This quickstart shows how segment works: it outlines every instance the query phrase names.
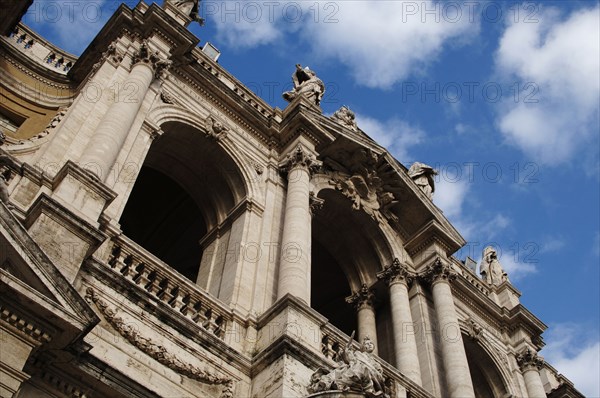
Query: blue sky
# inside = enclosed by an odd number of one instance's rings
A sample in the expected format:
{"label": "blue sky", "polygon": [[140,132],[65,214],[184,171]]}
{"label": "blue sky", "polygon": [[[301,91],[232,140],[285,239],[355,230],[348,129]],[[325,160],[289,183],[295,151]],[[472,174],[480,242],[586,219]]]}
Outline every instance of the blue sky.
{"label": "blue sky", "polygon": [[[479,261],[484,246],[495,245],[514,285],[523,292],[522,302],[551,328],[544,334],[547,345],[541,354],[588,396],[599,397],[600,317],[600,182],[599,151],[600,63],[599,2],[589,1],[500,2],[484,1],[438,3],[428,1],[289,1],[201,2],[207,26],[190,28],[203,42],[210,41],[223,52],[219,63],[273,106],[286,107],[280,93],[289,88],[295,63],[310,66],[328,86],[321,108],[329,115],[345,104],[357,113],[358,126],[389,149],[407,167],[415,160],[430,164],[440,171],[434,200],[470,243],[457,254],[461,259],[468,255]],[[24,21],[60,47],[79,55],[121,2],[106,1],[36,1]]]}

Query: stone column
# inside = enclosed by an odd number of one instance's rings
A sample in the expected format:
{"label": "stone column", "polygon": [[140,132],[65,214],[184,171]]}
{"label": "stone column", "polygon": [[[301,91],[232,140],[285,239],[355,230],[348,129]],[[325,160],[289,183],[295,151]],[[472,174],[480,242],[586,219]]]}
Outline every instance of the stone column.
{"label": "stone column", "polygon": [[424,278],[431,283],[434,306],[438,325],[437,329],[440,340],[444,370],[449,398],[474,398],[474,391],[457,315],[451,290],[450,282],[457,277],[450,265],[445,264],[439,258],[425,271]]}
{"label": "stone column", "polygon": [[529,398],[545,398],[546,396],[545,390],[540,375],[539,371],[543,366],[544,362],[542,358],[538,356],[536,352],[528,348],[517,356],[517,362],[522,371]]}
{"label": "stone column", "polygon": [[399,260],[395,259],[393,263],[377,274],[378,279],[383,279],[387,281],[389,289],[396,362],[397,368],[405,375],[419,385],[422,384],[420,367],[419,363],[414,325],[411,312],[409,298],[408,287],[413,278],[413,276],[406,265],[401,264]]}
{"label": "stone column", "polygon": [[143,41],[139,51],[133,59],[133,66],[128,76],[119,88],[118,93],[124,97],[118,95],[100,122],[79,160],[79,165],[93,172],[103,181],[107,181],[108,175],[118,156],[144,100],[150,86],[155,77],[159,77],[172,62],[160,58],[157,52],[153,54],[149,49],[147,43]]}
{"label": "stone column", "polygon": [[309,202],[310,188],[309,184],[311,173],[320,164],[310,152],[303,146],[299,144],[288,155],[279,167],[288,172],[288,183],[286,199],[278,284],[277,296],[278,300],[289,293],[303,300],[306,304],[310,306],[311,278],[310,250],[311,244],[311,215]]}
{"label": "stone column", "polygon": [[376,324],[376,315],[374,306],[375,298],[373,290],[368,288],[366,284],[363,284],[360,290],[352,295],[346,298],[346,302],[354,305],[357,311],[358,334],[357,339],[362,344],[363,340],[367,337],[373,342],[374,346],[373,354],[378,355],[377,331]]}

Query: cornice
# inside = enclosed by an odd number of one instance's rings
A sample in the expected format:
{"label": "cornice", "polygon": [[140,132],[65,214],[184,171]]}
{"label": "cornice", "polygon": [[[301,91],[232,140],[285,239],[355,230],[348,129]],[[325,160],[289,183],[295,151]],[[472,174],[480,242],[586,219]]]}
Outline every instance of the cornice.
{"label": "cornice", "polygon": [[4,304],[0,304],[0,320],[3,321],[20,333],[25,335],[40,344],[49,343],[52,339],[51,335],[45,331],[42,327],[33,322],[9,308]]}

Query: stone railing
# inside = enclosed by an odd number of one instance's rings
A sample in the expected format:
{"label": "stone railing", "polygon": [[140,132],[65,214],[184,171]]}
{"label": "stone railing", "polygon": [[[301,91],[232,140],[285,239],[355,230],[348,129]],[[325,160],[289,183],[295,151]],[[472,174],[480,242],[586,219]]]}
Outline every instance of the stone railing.
{"label": "stone railing", "polygon": [[455,257],[451,257],[451,260],[460,271],[460,274],[474,287],[480,292],[486,296],[490,296],[490,288],[475,274],[468,269]]}
{"label": "stone railing", "polygon": [[154,296],[177,312],[200,326],[208,332],[223,340],[228,325],[232,322],[233,316],[231,310],[163,262],[126,237],[121,235],[112,239],[110,243],[110,255],[107,262],[108,266],[120,274],[132,284]]}

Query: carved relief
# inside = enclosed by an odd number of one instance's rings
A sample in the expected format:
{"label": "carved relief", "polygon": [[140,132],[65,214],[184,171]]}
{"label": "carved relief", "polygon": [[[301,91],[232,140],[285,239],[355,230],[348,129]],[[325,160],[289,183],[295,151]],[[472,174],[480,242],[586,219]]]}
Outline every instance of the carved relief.
{"label": "carved relief", "polygon": [[151,339],[143,336],[122,318],[118,316],[116,310],[109,308],[108,304],[99,298],[92,288],[87,288],[85,297],[88,302],[94,303],[111,326],[123,337],[133,345],[160,363],[181,374],[205,384],[214,385],[224,385],[220,398],[233,398],[233,380],[226,378],[216,376],[191,364],[181,361],[176,355],[169,353],[165,347],[157,344]]}
{"label": "carved relief", "polygon": [[353,131],[357,131],[357,124],[355,120],[355,113],[349,109],[350,108],[344,105],[338,110],[333,114],[331,118],[343,126]]}
{"label": "carved relief", "polygon": [[479,341],[483,336],[483,330],[482,326],[477,323],[477,322],[470,318],[469,317],[466,321],[467,332],[470,338],[476,341]]}
{"label": "carved relief", "polygon": [[385,280],[389,285],[394,283],[401,282],[407,284],[411,283],[415,276],[409,269],[406,265],[400,263],[399,259],[395,258],[393,263],[377,274],[377,278]]}
{"label": "carved relief", "polygon": [[208,116],[205,122],[207,127],[208,136],[218,141],[220,141],[227,137],[227,135],[230,130],[230,128],[225,125],[211,116]]}
{"label": "carved relief", "polygon": [[172,4],[180,11],[185,15],[192,19],[194,21],[198,22],[202,27],[206,21],[199,16],[199,0],[167,0],[164,2]]}
{"label": "carved relief", "polygon": [[312,190],[309,194],[309,203],[311,215],[313,215],[318,211],[322,209],[324,205],[324,199],[318,198]]}
{"label": "carved relief", "polygon": [[388,183],[384,183],[384,160],[368,149],[361,148],[351,153],[341,152],[337,154],[339,161],[328,158],[326,162],[327,166],[334,171],[329,172],[331,176],[330,183],[345,196],[350,199],[354,210],[362,210],[379,223],[384,223],[386,218],[392,220],[396,217],[391,213],[391,208],[398,203],[394,194],[387,190]]}
{"label": "carved relief", "polygon": [[360,310],[361,308],[368,307],[373,308],[375,303],[375,297],[374,290],[369,288],[366,284],[363,284],[360,289],[360,290],[356,292],[352,295],[345,298],[345,301],[350,304],[354,305],[357,310]]}

